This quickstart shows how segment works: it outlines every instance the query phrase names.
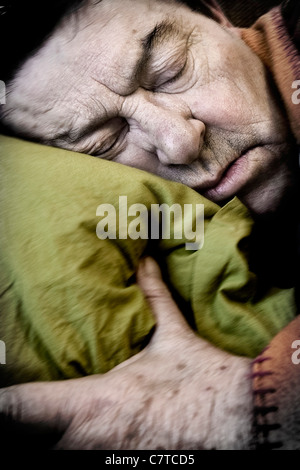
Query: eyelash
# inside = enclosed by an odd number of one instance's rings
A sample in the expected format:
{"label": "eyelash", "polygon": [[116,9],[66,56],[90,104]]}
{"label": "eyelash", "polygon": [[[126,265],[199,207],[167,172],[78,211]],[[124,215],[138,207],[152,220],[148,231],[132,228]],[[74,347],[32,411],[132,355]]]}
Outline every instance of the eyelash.
{"label": "eyelash", "polygon": [[[155,87],[154,86],[152,92],[155,92],[159,90],[176,82],[184,73],[187,67],[188,59],[188,52],[187,50],[185,61],[181,69],[171,78]],[[116,145],[126,134],[128,130],[128,123],[126,123],[119,133],[117,135],[110,146],[104,150],[99,150],[96,152],[92,154],[95,156],[102,156],[108,153],[112,150],[113,150]]]}
{"label": "eyelash", "polygon": [[175,83],[184,73],[187,67],[188,57],[188,51],[186,54],[186,58],[184,64],[180,70],[171,78],[155,87],[154,88],[153,90],[154,92],[159,90],[162,88],[172,84],[173,83]]}
{"label": "eyelash", "polygon": [[95,153],[92,154],[95,156],[102,156],[108,153],[112,150],[114,149],[118,142],[124,138],[127,132],[128,128],[128,124],[127,122],[125,123],[124,121],[124,125],[119,133],[118,132],[115,138],[114,138],[112,143],[109,147],[102,149],[97,150]]}

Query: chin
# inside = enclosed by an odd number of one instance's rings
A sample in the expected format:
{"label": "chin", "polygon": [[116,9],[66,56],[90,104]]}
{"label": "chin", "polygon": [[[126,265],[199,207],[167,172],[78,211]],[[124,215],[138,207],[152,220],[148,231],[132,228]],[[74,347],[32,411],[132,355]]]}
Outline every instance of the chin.
{"label": "chin", "polygon": [[279,197],[274,198],[274,194],[270,197],[270,195],[265,193],[263,194],[259,194],[246,196],[244,197],[240,197],[241,202],[248,208],[253,217],[259,217],[266,216],[271,214],[276,215],[276,214],[281,206],[281,198]]}
{"label": "chin", "polygon": [[274,220],[278,215],[280,218],[283,213],[296,213],[297,199],[297,186],[295,183],[294,178],[290,178],[281,182],[281,184],[277,181],[275,185],[271,184],[266,187],[260,187],[246,194],[237,195],[241,201],[248,209],[253,217],[259,219],[272,217]]}

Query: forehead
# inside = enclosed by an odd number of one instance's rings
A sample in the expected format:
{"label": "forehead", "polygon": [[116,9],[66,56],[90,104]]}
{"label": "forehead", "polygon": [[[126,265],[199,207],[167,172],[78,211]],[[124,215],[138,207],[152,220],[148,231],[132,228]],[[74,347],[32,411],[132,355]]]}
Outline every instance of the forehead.
{"label": "forehead", "polygon": [[[11,109],[19,109],[18,118],[24,131],[39,137],[42,130],[45,140],[50,140],[60,127],[62,135],[67,131],[93,119],[95,114],[105,116],[108,108],[113,115],[119,105],[117,98],[133,93],[138,84],[138,75],[142,53],[154,40],[161,47],[171,41],[171,49],[177,38],[191,29],[191,23],[205,20],[203,16],[191,11],[188,7],[171,0],[87,0],[79,10],[66,16],[58,26],[52,35],[38,52],[25,63],[13,84],[15,90],[11,95]],[[153,34],[156,30],[155,39]]]}
{"label": "forehead", "polygon": [[57,33],[57,37],[64,38],[63,54],[68,56],[74,65],[78,64],[80,60],[84,59],[91,73],[104,84],[111,87],[118,93],[122,94],[122,85],[124,81],[130,79],[134,73],[138,73],[137,61],[153,35],[154,28],[158,27],[155,35],[156,41],[165,42],[174,39],[179,30],[184,28],[183,16],[192,13],[188,8],[172,0],[120,0],[103,0],[85,4],[78,13],[76,18],[66,17]]}

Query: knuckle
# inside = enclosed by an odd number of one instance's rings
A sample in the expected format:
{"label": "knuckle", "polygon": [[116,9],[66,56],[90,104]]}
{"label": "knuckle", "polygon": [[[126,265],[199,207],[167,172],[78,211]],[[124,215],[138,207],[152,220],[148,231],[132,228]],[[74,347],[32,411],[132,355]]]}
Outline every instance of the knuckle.
{"label": "knuckle", "polygon": [[171,295],[164,285],[162,285],[156,286],[158,285],[154,286],[145,293],[145,297],[149,300],[155,301],[158,300],[167,300],[171,299]]}

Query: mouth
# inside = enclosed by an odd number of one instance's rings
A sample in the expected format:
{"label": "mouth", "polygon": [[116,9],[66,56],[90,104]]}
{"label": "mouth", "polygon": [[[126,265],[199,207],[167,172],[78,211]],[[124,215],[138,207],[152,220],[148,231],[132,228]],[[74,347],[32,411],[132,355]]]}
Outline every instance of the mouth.
{"label": "mouth", "polygon": [[260,148],[260,146],[254,146],[249,148],[236,159],[227,166],[216,181],[212,184],[202,189],[199,188],[199,192],[205,197],[215,202],[218,202],[234,196],[242,189],[251,177],[251,165],[249,165],[250,158],[254,153],[256,149]]}

